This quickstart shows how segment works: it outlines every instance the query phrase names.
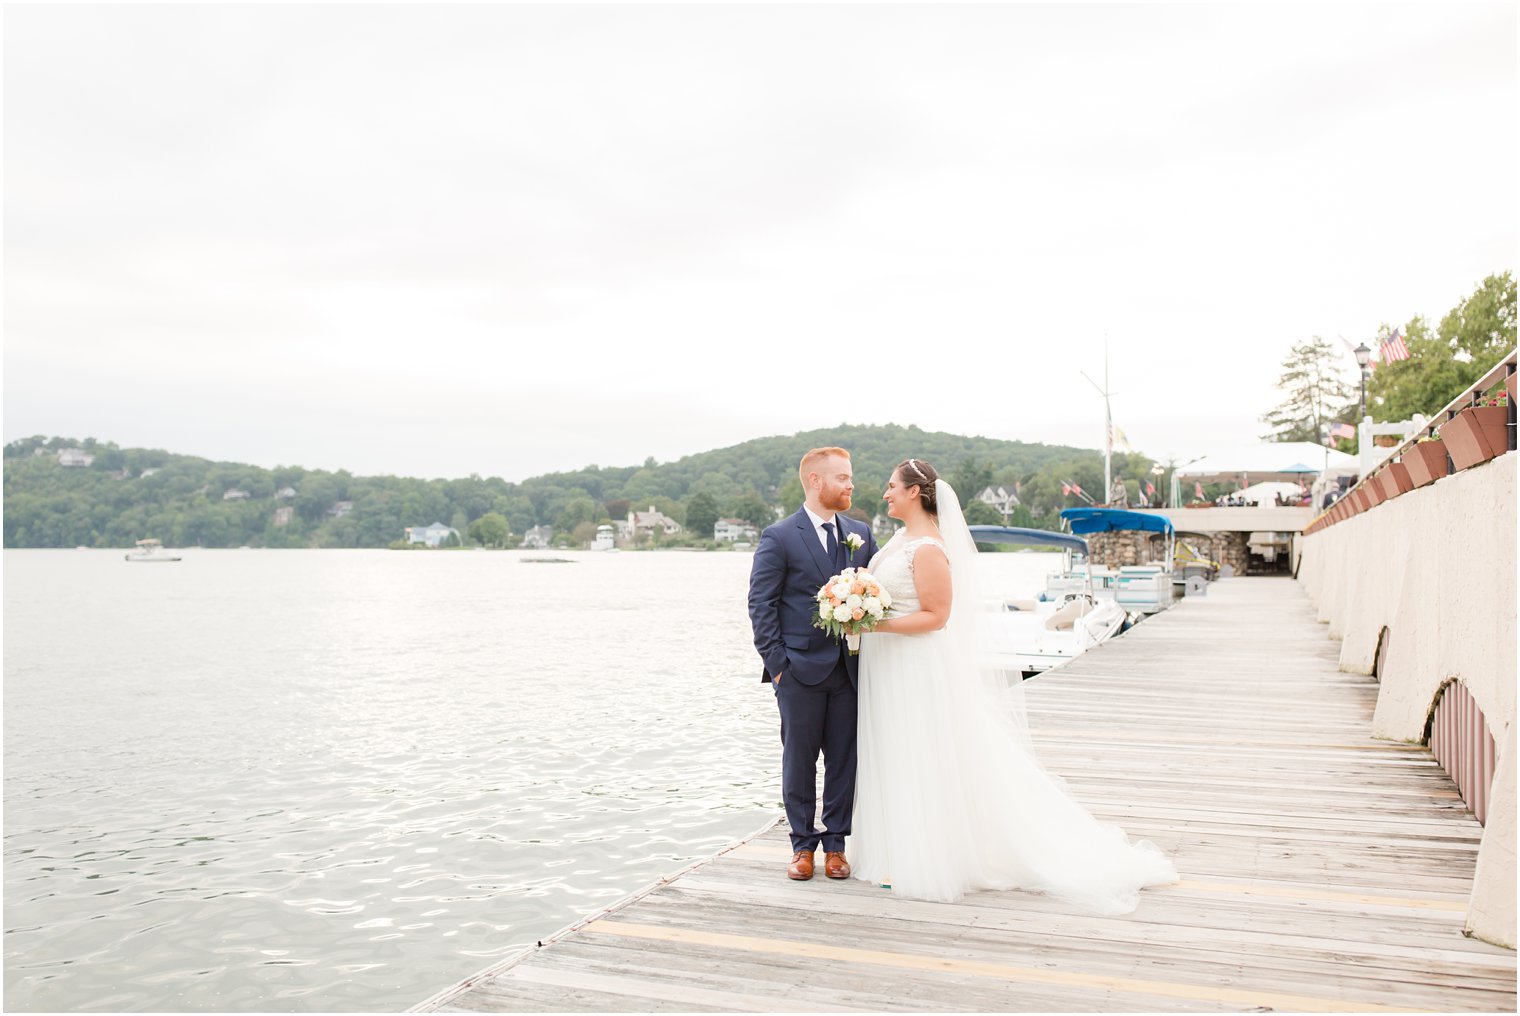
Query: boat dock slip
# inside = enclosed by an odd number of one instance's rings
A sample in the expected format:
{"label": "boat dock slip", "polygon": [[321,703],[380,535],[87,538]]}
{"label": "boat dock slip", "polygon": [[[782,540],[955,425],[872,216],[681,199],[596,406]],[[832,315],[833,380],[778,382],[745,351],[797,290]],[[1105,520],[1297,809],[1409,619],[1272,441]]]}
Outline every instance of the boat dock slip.
{"label": "boat dock slip", "polygon": [[780,824],[419,1005],[431,1011],[841,1011],[866,1010],[1515,1011],[1516,954],[1462,935],[1482,829],[1426,748],[1371,739],[1375,679],[1338,671],[1338,650],[1299,583],[1287,578],[1238,578],[1222,581],[1027,685],[1032,725],[1043,759],[1095,812],[1169,852],[1182,875],[1180,884],[1143,891],[1139,910],[1118,918],[1094,917],[1032,893],[980,891],[953,905],[903,901],[860,881],[788,881],[786,831]]}

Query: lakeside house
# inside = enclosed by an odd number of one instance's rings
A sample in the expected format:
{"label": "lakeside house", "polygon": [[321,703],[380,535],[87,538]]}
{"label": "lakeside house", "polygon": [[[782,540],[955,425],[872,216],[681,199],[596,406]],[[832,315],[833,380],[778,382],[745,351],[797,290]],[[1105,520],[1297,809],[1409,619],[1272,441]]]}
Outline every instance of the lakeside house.
{"label": "lakeside house", "polygon": [[404,531],[407,539],[411,543],[422,543],[434,548],[441,546],[445,539],[451,534],[458,540],[460,535],[455,528],[435,522],[427,526],[406,527]]}
{"label": "lakeside house", "polygon": [[630,531],[635,537],[641,532],[653,532],[657,529],[666,535],[672,535],[680,531],[682,527],[671,518],[658,511],[652,504],[647,512],[639,512],[630,510],[627,522]]}
{"label": "lakeside house", "polygon": [[94,462],[94,456],[87,453],[82,449],[76,448],[70,448],[58,451],[57,460],[59,465],[65,468],[87,468]]}
{"label": "lakeside house", "polygon": [[229,489],[224,492],[223,497],[223,501],[242,500],[249,499],[251,495],[248,491],[239,489]]}
{"label": "lakeside house", "polygon": [[148,467],[143,469],[139,474],[139,478],[147,478],[161,471],[161,467]]}
{"label": "lakeside house", "polygon": [[554,530],[551,526],[535,525],[526,532],[520,546],[525,549],[545,549],[549,547],[552,539]]}
{"label": "lakeside house", "polygon": [[280,527],[288,526],[293,519],[295,509],[291,506],[282,506],[275,509],[273,517],[273,522],[275,526]]}
{"label": "lakeside house", "polygon": [[981,491],[977,496],[977,500],[987,504],[1005,517],[1009,516],[1021,503],[1015,491],[1002,486],[989,486]]}
{"label": "lakeside house", "polygon": [[325,514],[333,517],[340,518],[344,517],[352,512],[353,506],[353,501],[337,501],[327,509]]}
{"label": "lakeside house", "polygon": [[292,487],[286,486],[277,490],[274,496],[277,500],[293,499],[296,495],[296,490]]}
{"label": "lakeside house", "polygon": [[714,539],[719,543],[754,542],[758,540],[758,532],[755,526],[746,520],[726,518],[720,518],[714,526]]}
{"label": "lakeside house", "polygon": [[610,550],[615,548],[615,527],[609,523],[597,526],[595,538],[592,545],[592,550]]}

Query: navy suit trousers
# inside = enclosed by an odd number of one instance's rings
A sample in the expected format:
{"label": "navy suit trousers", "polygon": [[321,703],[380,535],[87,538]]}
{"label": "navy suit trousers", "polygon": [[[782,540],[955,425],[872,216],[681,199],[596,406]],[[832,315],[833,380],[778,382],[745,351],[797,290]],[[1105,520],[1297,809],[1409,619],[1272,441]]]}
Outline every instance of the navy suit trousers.
{"label": "navy suit trousers", "polygon": [[[857,692],[847,669],[847,656],[842,651],[838,664],[824,681],[815,685],[803,684],[785,675],[775,688],[781,721],[782,759],[782,794],[794,851],[815,851],[821,844],[823,851],[843,851],[850,828],[855,793]],[[817,761],[822,752],[825,766],[822,815],[823,831],[818,830],[814,816],[817,808]]]}

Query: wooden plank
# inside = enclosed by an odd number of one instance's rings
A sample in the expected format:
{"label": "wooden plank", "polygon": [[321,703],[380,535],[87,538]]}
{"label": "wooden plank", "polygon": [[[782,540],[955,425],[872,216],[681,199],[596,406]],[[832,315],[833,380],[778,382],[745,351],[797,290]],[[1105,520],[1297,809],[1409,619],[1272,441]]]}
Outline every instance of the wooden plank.
{"label": "wooden plank", "polygon": [[[1462,936],[1481,830],[1425,748],[1368,737],[1378,689],[1372,679],[1338,671],[1339,651],[1291,580],[1224,581],[1026,687],[1040,757],[1096,815],[1170,852],[1183,881],[1143,892],[1139,910],[1116,918],[1086,914],[1031,892],[978,892],[953,905],[904,900],[859,881],[794,883],[783,876],[790,849],[785,829],[777,824],[519,956],[431,998],[424,1008],[464,1011],[1132,1011],[1291,1009],[1322,1011],[1514,1011],[1516,954]],[[796,996],[777,987],[804,984]]]}

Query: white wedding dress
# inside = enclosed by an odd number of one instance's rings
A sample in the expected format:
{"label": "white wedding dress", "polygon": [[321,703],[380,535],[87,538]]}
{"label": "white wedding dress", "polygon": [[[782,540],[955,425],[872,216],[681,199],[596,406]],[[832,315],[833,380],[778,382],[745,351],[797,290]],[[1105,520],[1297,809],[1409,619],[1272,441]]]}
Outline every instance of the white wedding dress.
{"label": "white wedding dress", "polygon": [[866,634],[860,656],[857,790],[848,850],[855,878],[891,886],[892,893],[914,899],[951,902],[973,889],[1024,889],[1044,892],[1100,914],[1124,914],[1137,907],[1140,887],[1177,881],[1177,872],[1165,855],[1150,842],[1130,843],[1120,827],[1100,822],[1038,763],[1022,717],[1022,690],[981,666],[975,632],[981,600],[975,583],[976,553],[953,490],[938,480],[941,539],[905,540],[900,532],[874,557],[869,568],[892,596],[894,615],[903,616],[919,609],[913,575],[915,558],[928,544],[937,544],[950,560],[954,595],[950,623],[942,630],[918,635]]}

